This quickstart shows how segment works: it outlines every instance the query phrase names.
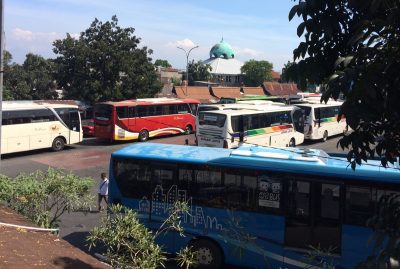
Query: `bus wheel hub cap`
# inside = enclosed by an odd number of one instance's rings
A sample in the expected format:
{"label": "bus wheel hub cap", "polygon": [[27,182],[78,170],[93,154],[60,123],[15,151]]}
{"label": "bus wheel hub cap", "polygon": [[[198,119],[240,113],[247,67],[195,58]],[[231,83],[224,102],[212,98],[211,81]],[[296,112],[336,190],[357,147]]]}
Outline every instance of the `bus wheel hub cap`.
{"label": "bus wheel hub cap", "polygon": [[212,255],[210,249],[206,248],[201,248],[196,252],[198,252],[197,259],[198,257],[198,262],[201,264],[210,264],[212,261],[213,260]]}

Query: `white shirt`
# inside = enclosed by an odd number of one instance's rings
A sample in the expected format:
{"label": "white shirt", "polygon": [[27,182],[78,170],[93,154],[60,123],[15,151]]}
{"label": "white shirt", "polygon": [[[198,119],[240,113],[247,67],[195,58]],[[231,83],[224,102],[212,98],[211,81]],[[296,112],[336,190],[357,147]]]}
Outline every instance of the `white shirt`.
{"label": "white shirt", "polygon": [[98,193],[102,195],[108,195],[108,188],[109,182],[108,178],[105,178],[99,185],[99,191]]}

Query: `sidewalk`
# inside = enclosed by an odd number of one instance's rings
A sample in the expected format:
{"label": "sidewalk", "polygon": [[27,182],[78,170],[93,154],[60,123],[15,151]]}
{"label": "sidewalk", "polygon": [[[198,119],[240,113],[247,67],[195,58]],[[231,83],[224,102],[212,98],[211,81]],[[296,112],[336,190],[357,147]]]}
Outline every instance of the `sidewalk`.
{"label": "sidewalk", "polygon": [[[59,238],[55,235],[45,232],[34,232],[19,228],[7,227],[0,224],[0,268],[5,269],[22,269],[41,268],[72,269],[110,269],[111,267],[102,263],[95,258],[71,245],[66,241]],[[28,220],[11,210],[0,204],[0,222],[32,227],[36,226]]]}

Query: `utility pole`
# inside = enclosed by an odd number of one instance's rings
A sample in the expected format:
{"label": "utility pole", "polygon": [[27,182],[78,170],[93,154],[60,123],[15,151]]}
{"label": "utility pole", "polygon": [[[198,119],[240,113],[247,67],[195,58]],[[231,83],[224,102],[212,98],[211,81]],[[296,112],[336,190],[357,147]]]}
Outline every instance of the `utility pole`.
{"label": "utility pole", "polygon": [[[3,89],[3,85],[4,61],[4,19],[3,4],[3,0],[0,0],[0,156],[2,152],[1,144],[2,132],[2,113]],[[0,159],[0,172],[1,170],[1,157]]]}
{"label": "utility pole", "polygon": [[194,49],[198,48],[200,46],[194,46],[196,47],[193,47],[188,51],[187,52],[184,48],[180,47],[176,47],[179,49],[183,50],[185,52],[186,58],[186,96],[187,94],[188,77],[188,68],[189,58],[190,52]]}

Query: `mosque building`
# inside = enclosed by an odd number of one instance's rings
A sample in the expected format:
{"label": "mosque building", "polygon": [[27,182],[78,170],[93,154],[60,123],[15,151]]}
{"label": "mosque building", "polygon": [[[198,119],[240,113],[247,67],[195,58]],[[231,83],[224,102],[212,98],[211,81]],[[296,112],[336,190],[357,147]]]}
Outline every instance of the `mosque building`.
{"label": "mosque building", "polygon": [[242,82],[242,78],[241,69],[244,63],[235,59],[235,53],[231,46],[227,43],[223,39],[218,43],[213,46],[210,51],[210,58],[204,61],[203,60],[203,64],[208,64],[213,68],[210,72],[212,75],[212,82],[218,84],[222,86],[240,86]]}

